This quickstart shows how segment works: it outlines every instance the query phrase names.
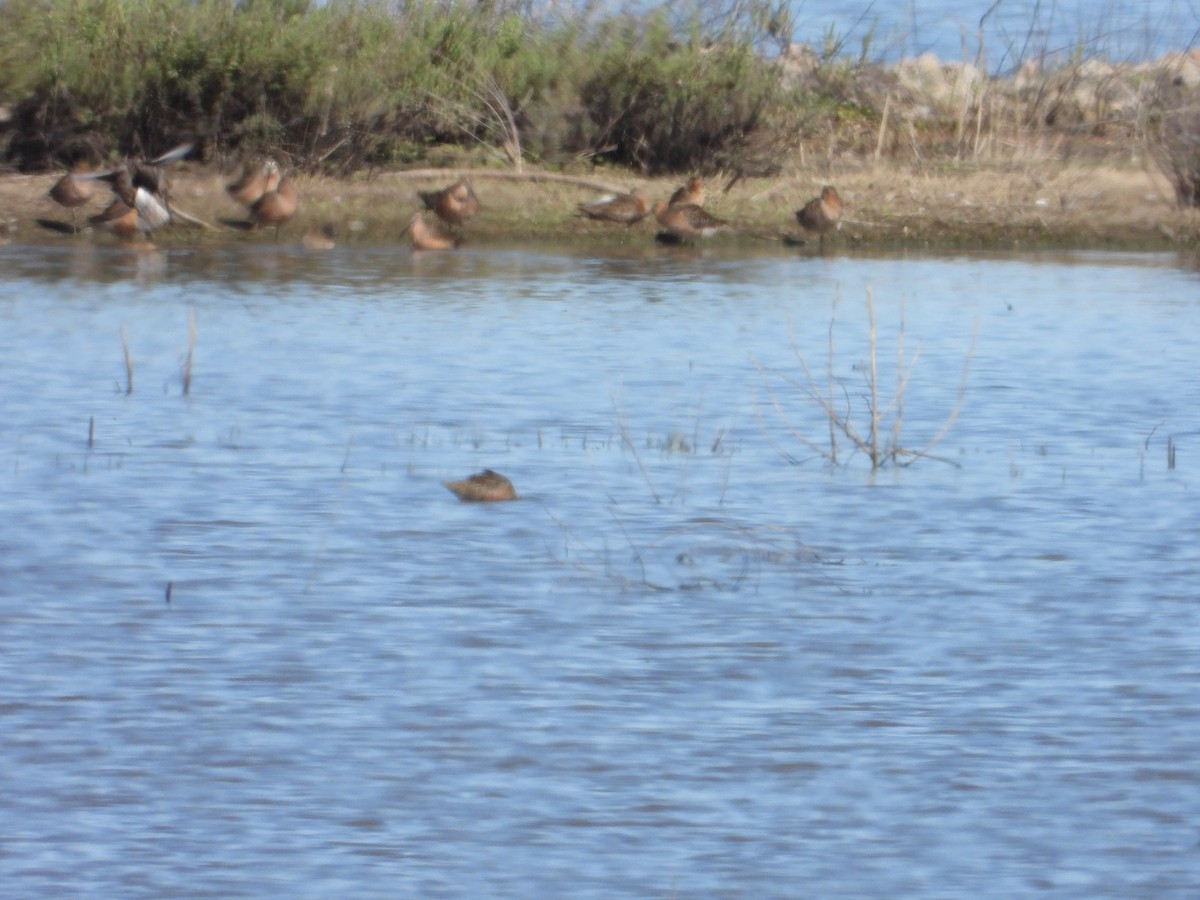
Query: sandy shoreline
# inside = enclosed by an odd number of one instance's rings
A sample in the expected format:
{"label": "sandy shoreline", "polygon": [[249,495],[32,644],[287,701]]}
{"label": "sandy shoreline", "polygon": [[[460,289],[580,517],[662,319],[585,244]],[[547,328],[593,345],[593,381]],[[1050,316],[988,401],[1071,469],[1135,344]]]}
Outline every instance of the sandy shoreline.
{"label": "sandy shoreline", "polygon": [[[800,234],[793,213],[828,183],[836,184],[845,204],[843,227],[833,240],[845,247],[1065,247],[1107,249],[1194,249],[1200,236],[1200,210],[1179,210],[1168,182],[1156,169],[1060,165],[1008,171],[965,167],[936,173],[864,168],[820,176],[807,173],[778,178],[741,181],[725,194],[721,179],[709,179],[706,208],[745,232],[716,240],[775,240]],[[652,239],[657,227],[651,218],[631,228],[592,222],[575,215],[576,205],[594,198],[604,189],[641,187],[653,199],[671,194],[681,179],[645,179],[614,169],[562,174],[533,171],[476,170],[471,176],[484,211],[465,228],[468,241],[479,243],[518,240],[625,242]],[[454,181],[452,171],[420,170],[412,172],[386,172],[340,179],[299,175],[300,210],[279,239],[292,241],[326,221],[335,224],[341,241],[404,242],[403,228],[419,205],[414,192]],[[233,176],[209,168],[184,166],[173,174],[173,201],[183,210],[215,227],[208,229],[175,225],[153,236],[162,245],[215,240],[275,240],[273,233],[249,233],[232,226],[246,215],[223,190]],[[111,240],[107,235],[64,235],[52,225],[70,222],[70,214],[46,196],[56,175],[0,175],[0,199],[13,241],[72,240]],[[103,189],[79,214],[80,221],[103,208],[109,197]]]}

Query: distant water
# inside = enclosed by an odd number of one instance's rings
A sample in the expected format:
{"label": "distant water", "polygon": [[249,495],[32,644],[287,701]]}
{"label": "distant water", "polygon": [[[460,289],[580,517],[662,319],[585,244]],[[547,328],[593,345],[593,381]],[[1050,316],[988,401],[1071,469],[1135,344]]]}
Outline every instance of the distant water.
{"label": "distant water", "polygon": [[977,59],[982,34],[988,69],[1000,71],[1011,69],[1026,60],[1066,54],[1081,46],[1087,54],[1118,60],[1142,60],[1195,45],[1200,21],[1200,4],[1195,0],[983,0],[907,0],[901,3],[883,3],[866,0],[792,0],[795,40],[819,47],[828,33],[844,39],[843,55],[859,55],[864,37],[871,35],[867,59],[889,61],[930,52],[944,60]]}

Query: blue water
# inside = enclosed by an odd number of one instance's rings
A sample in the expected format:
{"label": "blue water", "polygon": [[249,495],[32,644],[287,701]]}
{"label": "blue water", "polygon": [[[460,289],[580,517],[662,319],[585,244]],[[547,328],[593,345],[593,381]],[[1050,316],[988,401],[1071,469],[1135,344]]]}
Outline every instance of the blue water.
{"label": "blue water", "polygon": [[868,61],[888,61],[931,51],[944,61],[978,61],[981,42],[989,70],[1008,71],[1027,61],[1064,61],[1073,50],[1115,61],[1137,61],[1156,58],[1167,52],[1189,49],[1200,40],[1200,9],[1195,0],[1060,0],[1048,3],[1031,0],[941,0],[930,2],[912,0],[902,3],[855,2],[850,4],[825,0],[791,0],[795,39],[821,49],[827,36],[832,36],[846,55],[857,57],[865,48]]}
{"label": "blue water", "polygon": [[[619,252],[493,247],[422,257],[394,247],[346,246],[324,255],[234,246],[135,253],[108,246],[22,245],[0,248],[0,888],[2,896],[713,897],[1196,896],[1200,889],[1200,521],[1195,490],[1200,429],[1200,274],[1168,255],[828,256],[720,244],[699,252],[658,250],[647,242]],[[843,433],[832,451],[821,396],[860,438],[869,434],[870,296],[883,446],[905,451],[876,472]],[[438,483],[489,466],[510,475],[523,499],[509,504],[462,505]],[[189,393],[183,394],[191,315],[195,331]]]}

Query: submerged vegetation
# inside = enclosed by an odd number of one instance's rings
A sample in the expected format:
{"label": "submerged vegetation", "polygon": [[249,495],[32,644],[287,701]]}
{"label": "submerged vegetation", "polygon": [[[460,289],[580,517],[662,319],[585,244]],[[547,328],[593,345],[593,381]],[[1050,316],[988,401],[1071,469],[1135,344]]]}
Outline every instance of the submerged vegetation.
{"label": "submerged vegetation", "polygon": [[593,4],[536,6],[517,0],[416,0],[395,4],[365,0],[155,0],[9,0],[0,6],[0,134],[8,160],[24,171],[39,171],[81,159],[99,161],[123,154],[147,156],[186,140],[196,142],[198,158],[211,162],[269,154],[312,173],[343,174],[362,169],[471,159],[472,164],[557,167],[604,160],[646,175],[691,172],[732,176],[773,175],[789,162],[818,167],[846,159],[923,167],[972,164],[1012,165],[1031,158],[1154,157],[1173,184],[1180,205],[1196,206],[1200,148],[1193,123],[1200,62],[1194,50],[1141,66],[1109,64],[1084,51],[1031,58],[1003,52],[1005,73],[989,74],[982,46],[975,61],[946,65],[926,57],[886,67],[874,61],[870,30],[853,49],[846,36],[828,33],[810,45],[799,41],[785,0],[695,0],[634,13]]}

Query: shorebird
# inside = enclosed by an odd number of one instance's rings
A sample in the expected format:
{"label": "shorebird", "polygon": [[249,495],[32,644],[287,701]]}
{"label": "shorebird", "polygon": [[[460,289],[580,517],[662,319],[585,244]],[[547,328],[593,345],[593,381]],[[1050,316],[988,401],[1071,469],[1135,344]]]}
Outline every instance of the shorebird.
{"label": "shorebird", "polygon": [[819,197],[813,199],[795,213],[797,221],[805,231],[818,233],[819,237],[819,246],[823,247],[825,233],[839,228],[842,208],[841,198],[834,186],[824,186]]}
{"label": "shorebird", "polygon": [[127,240],[152,231],[169,223],[172,217],[167,196],[168,181],[163,167],[182,158],[192,151],[193,143],[184,143],[149,161],[129,160],[115,169],[76,175],[78,179],[107,181],[111,185],[115,197],[102,212],[89,218],[89,223],[102,227]]}
{"label": "shorebird", "polygon": [[578,205],[579,214],[590,219],[614,222],[630,226],[640,221],[648,215],[650,210],[647,197],[640,189],[636,189],[627,194],[619,195],[607,195],[591,202]]}
{"label": "shorebird", "polygon": [[277,240],[280,228],[292,218],[297,209],[298,199],[293,180],[289,174],[280,179],[275,189],[265,192],[250,207],[251,226],[256,229],[274,227]]}
{"label": "shorebird", "polygon": [[671,206],[667,201],[659,200],[654,207],[655,217],[673,239],[679,241],[691,241],[711,235],[729,228],[729,223],[712,215],[698,205],[689,203]]}
{"label": "shorebird", "polygon": [[249,208],[265,194],[278,188],[281,178],[281,174],[278,164],[273,160],[269,159],[260,165],[247,163],[241,177],[236,181],[226,186],[226,191],[235,202]]}
{"label": "shorebird", "polygon": [[326,222],[318,228],[310,229],[302,238],[301,242],[305,249],[316,251],[330,250],[334,248],[336,243],[336,228],[332,223]]}
{"label": "shorebird", "polygon": [[91,177],[110,182],[115,196],[108,206],[100,213],[89,217],[89,223],[110,230],[120,238],[128,240],[140,234],[146,234],[170,222],[171,214],[165,199],[158,193],[134,182],[130,167],[124,166],[110,172],[95,174]]}
{"label": "shorebird", "polygon": [[676,190],[669,199],[668,205],[673,206],[685,204],[691,204],[702,207],[705,197],[705,193],[702,181],[698,176],[691,176],[685,185]]}
{"label": "shorebird", "polygon": [[519,499],[511,482],[508,478],[490,469],[486,469],[460,481],[444,481],[443,485],[456,495],[462,502],[483,502],[506,501]]}
{"label": "shorebird", "polygon": [[426,250],[435,251],[456,249],[461,243],[460,239],[446,232],[445,228],[438,223],[431,223],[426,220],[423,212],[418,212],[413,215],[405,229],[409,234],[411,245],[414,250]]}
{"label": "shorebird", "polygon": [[165,169],[167,164],[181,160],[192,151],[194,143],[186,142],[149,161],[135,160],[127,161],[125,167],[128,171],[133,185],[144,189],[163,198],[167,197],[169,185]]}
{"label": "shorebird", "polygon": [[418,190],[418,195],[428,210],[432,211],[447,224],[460,226],[479,213],[481,206],[468,179],[464,177],[454,184],[441,190],[425,192]]}
{"label": "shorebird", "polygon": [[90,201],[95,196],[95,179],[83,177],[90,174],[90,167],[82,160],[75,163],[71,171],[61,176],[49,190],[48,194],[52,200],[70,211],[72,220],[72,232],[78,232],[76,210]]}

